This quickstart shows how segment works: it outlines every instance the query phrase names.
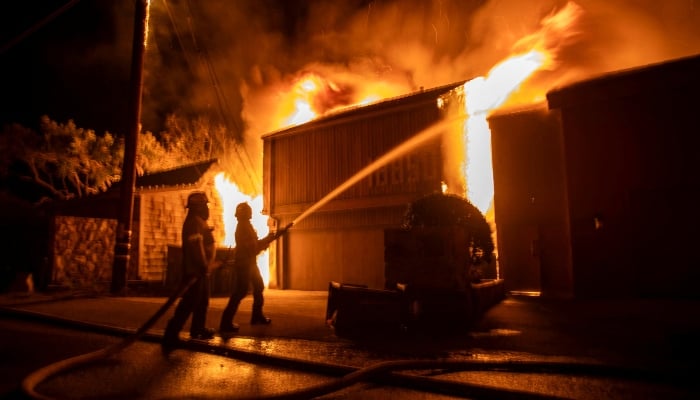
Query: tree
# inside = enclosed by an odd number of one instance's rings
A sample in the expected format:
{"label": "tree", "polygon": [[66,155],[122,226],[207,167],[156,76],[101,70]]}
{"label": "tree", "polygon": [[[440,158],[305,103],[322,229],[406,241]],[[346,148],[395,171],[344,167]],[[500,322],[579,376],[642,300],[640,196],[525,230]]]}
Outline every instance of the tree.
{"label": "tree", "polygon": [[139,138],[137,157],[137,174],[150,173],[172,168],[182,165],[224,156],[228,141],[226,128],[221,125],[213,125],[207,118],[199,117],[192,120],[187,120],[175,114],[168,114],[165,123],[165,129],[157,136],[150,132],[142,133]]}
{"label": "tree", "polygon": [[469,233],[468,242],[464,244],[470,251],[472,265],[477,265],[483,262],[490,263],[495,247],[491,235],[491,229],[485,218],[477,208],[466,199],[459,196],[439,193],[434,193],[410,203],[404,216],[403,227],[408,230],[417,227],[452,226],[463,226]]}
{"label": "tree", "polygon": [[55,199],[66,199],[88,195],[107,190],[112,183],[120,179],[121,167],[123,156],[123,143],[108,132],[98,136],[93,130],[78,128],[72,120],[64,124],[53,121],[47,116],[42,116],[40,120],[40,133],[16,124],[5,126],[0,141],[0,150],[9,157],[4,157],[0,166],[0,176],[5,180],[12,178],[25,182],[30,182],[49,197]]}
{"label": "tree", "polygon": [[[0,150],[3,156],[0,162],[0,180],[4,182],[16,181],[32,186],[33,195],[27,201],[62,200],[89,195],[105,191],[115,182],[120,179],[124,153],[124,141],[107,132],[99,136],[93,130],[80,128],[71,120],[65,123],[59,123],[46,116],[41,116],[38,133],[17,123],[5,126],[0,137]],[[200,117],[189,121],[172,113],[166,120],[166,129],[157,136],[147,131],[139,134],[136,164],[137,175],[151,173],[213,158],[226,157],[227,149],[237,145],[229,141],[225,127],[211,124],[208,119]]]}

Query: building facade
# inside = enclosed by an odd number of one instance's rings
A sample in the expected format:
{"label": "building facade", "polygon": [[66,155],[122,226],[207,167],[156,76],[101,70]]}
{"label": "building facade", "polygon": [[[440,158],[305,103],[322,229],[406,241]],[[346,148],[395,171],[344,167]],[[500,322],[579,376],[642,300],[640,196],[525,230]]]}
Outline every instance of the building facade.
{"label": "building facade", "polygon": [[[330,281],[360,284],[382,289],[385,285],[384,266],[384,230],[401,226],[408,204],[415,199],[440,190],[443,182],[443,160],[442,141],[440,134],[395,157],[387,157],[387,162],[374,168],[369,167],[420,132],[440,121],[446,112],[440,105],[439,99],[461,84],[455,84],[348,110],[264,136],[264,185],[263,190],[264,210],[280,227],[294,222],[293,229],[276,243],[272,256],[271,285],[281,288],[308,290],[326,290]],[[340,186],[357,178],[359,172],[362,177],[326,202],[325,198]],[[323,205],[300,220],[306,210],[315,206],[321,201]]]}
{"label": "building facade", "polygon": [[699,277],[700,256],[693,250],[700,217],[698,206],[700,188],[700,119],[697,114],[700,109],[700,55],[606,75],[550,91],[547,96],[547,104],[533,105],[530,109],[505,111],[491,117],[495,192],[495,206],[501,272],[508,290],[541,291],[543,295],[559,297],[643,296],[697,297],[696,283]]}

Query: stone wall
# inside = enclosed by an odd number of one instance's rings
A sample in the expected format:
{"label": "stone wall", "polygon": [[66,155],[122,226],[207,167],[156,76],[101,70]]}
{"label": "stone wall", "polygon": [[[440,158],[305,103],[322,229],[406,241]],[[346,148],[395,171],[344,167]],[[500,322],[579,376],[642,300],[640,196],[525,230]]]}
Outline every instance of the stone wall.
{"label": "stone wall", "polygon": [[110,283],[113,264],[117,221],[113,219],[108,219],[62,216],[55,216],[55,231],[53,247],[53,260],[52,283],[73,288],[98,289]]}
{"label": "stone wall", "polygon": [[[188,195],[194,190],[204,190],[210,201],[210,218],[209,223],[214,229],[215,238],[218,244],[223,241],[224,233],[221,202],[210,173],[204,175],[201,186],[196,187],[142,190],[137,195],[132,226],[131,253],[127,275],[128,281],[138,281],[165,282],[168,272],[168,246],[180,246],[182,225],[187,211],[185,207]],[[51,284],[79,288],[91,288],[102,289],[110,284],[114,257],[117,220],[113,219],[66,216],[56,216],[53,243],[53,266],[51,280]]]}

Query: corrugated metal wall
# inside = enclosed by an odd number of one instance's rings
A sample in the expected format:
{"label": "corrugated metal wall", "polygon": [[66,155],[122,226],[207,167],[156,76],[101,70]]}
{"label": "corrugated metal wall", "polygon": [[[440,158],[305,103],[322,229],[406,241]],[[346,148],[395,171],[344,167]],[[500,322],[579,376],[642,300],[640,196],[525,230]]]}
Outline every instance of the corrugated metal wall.
{"label": "corrugated metal wall", "polygon": [[559,297],[625,297],[632,296],[697,297],[700,257],[693,249],[697,242],[697,227],[700,223],[700,176],[697,172],[700,158],[700,122],[698,110],[700,55],[671,62],[610,74],[551,91],[547,95],[549,110],[537,109],[492,116],[496,221],[498,225],[499,257],[507,289],[526,290],[539,283],[543,294]]}
{"label": "corrugated metal wall", "polygon": [[495,213],[497,228],[500,271],[508,291],[541,292],[545,297],[565,298],[573,296],[570,228],[567,217],[567,204],[562,149],[562,136],[558,112],[550,111],[542,104],[529,109],[501,113],[493,116],[488,120],[492,131],[492,145],[495,194]]}
{"label": "corrugated metal wall", "polygon": [[[408,202],[441,189],[442,163],[441,140],[439,136],[378,169],[349,188],[316,212],[296,224],[290,233],[277,243],[276,258],[271,276],[271,286],[307,290],[327,290],[329,280],[384,287],[384,229],[400,226]],[[350,117],[316,121],[264,137],[264,187],[265,209],[282,227],[292,221],[307,209],[372,162],[439,120],[442,112],[437,105],[437,98],[442,92],[427,100],[424,96],[414,103],[406,102],[368,107],[366,112],[353,112]]]}
{"label": "corrugated metal wall", "polygon": [[700,255],[693,250],[697,243],[697,228],[700,223],[700,173],[700,119],[698,115],[698,94],[700,90],[700,55],[609,75],[550,92],[547,96],[550,108],[560,110],[563,135],[564,155],[571,229],[574,288],[577,296],[698,296],[697,283],[700,278]]}

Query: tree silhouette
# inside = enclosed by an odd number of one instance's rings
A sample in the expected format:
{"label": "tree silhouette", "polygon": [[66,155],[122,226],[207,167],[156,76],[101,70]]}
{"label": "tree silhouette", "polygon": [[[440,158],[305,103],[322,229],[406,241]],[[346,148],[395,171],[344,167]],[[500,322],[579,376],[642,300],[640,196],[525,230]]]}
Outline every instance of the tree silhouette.
{"label": "tree silhouette", "polygon": [[[59,123],[46,116],[41,116],[38,133],[19,124],[6,125],[0,137],[0,150],[4,156],[0,161],[0,182],[14,181],[33,188],[27,201],[63,200],[90,195],[106,191],[112,184],[120,179],[124,153],[124,141],[108,132],[99,135],[93,130],[80,128],[71,120],[65,123]],[[205,118],[185,119],[172,113],[166,120],[166,130],[157,136],[148,131],[139,134],[136,162],[137,175],[155,172],[213,158],[225,157],[226,149],[231,147],[225,127],[212,124]]]}
{"label": "tree silhouette", "polygon": [[17,124],[6,126],[0,139],[0,148],[5,155],[0,163],[0,176],[5,180],[12,177],[20,181],[33,183],[39,191],[47,194],[50,199],[66,199],[93,194],[106,190],[112,183],[120,178],[121,162],[123,155],[123,144],[110,133],[98,135],[92,130],[77,127],[71,119],[64,124],[50,120],[46,115],[40,118],[40,134]]}

